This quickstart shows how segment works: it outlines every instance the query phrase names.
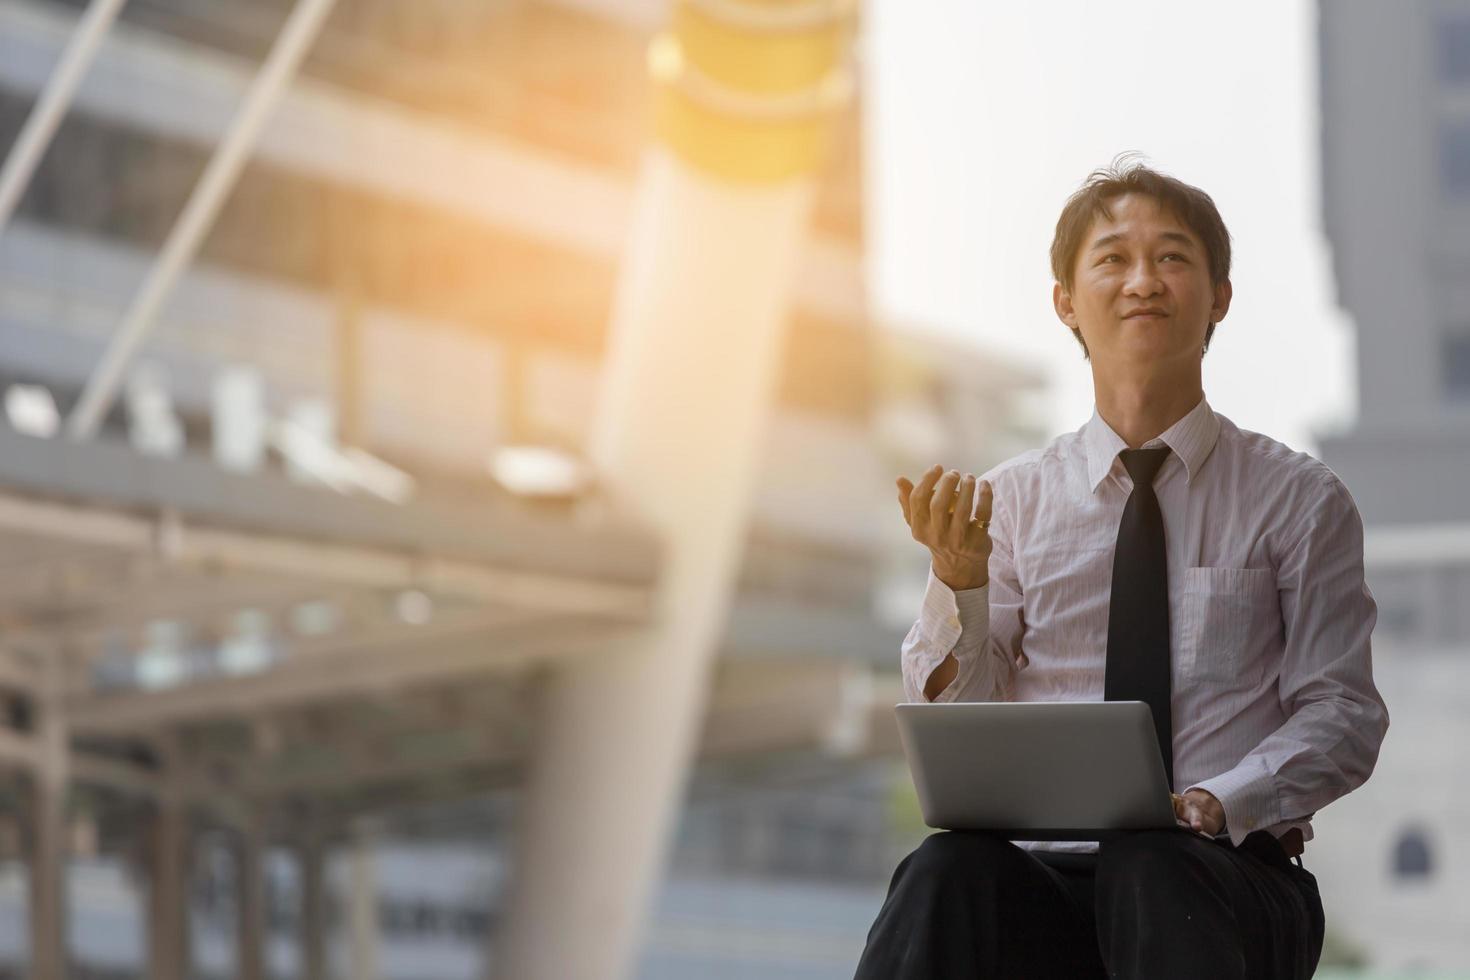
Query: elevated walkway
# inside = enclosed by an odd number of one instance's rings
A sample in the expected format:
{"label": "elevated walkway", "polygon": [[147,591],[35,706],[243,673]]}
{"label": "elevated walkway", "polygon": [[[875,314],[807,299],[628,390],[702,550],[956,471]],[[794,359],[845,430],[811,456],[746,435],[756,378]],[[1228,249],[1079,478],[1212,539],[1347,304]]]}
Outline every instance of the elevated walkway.
{"label": "elevated walkway", "polygon": [[[177,794],[229,823],[247,808],[281,808],[282,830],[306,807],[320,826],[339,829],[382,808],[460,796],[516,780],[535,728],[538,666],[555,658],[619,656],[636,647],[648,622],[660,554],[648,532],[616,518],[592,521],[534,512],[513,499],[488,496],[482,507],[424,501],[400,506],[294,483],[280,474],[231,474],[204,458],[152,459],[119,444],[42,440],[0,430],[0,614],[7,627],[0,649],[0,689],[18,704],[51,704],[65,737],[67,778],[119,817],[162,792]],[[820,745],[861,751],[893,692],[876,691],[862,661],[892,640],[862,618],[793,600],[748,596],[737,603],[704,738],[705,751],[727,753]],[[0,729],[0,765],[24,771],[48,765],[33,718]],[[264,626],[253,638],[238,635],[242,612]],[[802,657],[803,650],[847,651],[856,656]],[[171,643],[156,642],[161,622]]]}

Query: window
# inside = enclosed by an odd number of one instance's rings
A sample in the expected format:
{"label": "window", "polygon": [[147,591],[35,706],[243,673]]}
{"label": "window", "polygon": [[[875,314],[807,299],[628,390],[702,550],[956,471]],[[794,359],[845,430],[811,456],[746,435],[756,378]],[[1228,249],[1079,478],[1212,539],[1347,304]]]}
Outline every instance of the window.
{"label": "window", "polygon": [[1460,85],[1470,84],[1470,16],[1463,14],[1449,14],[1439,18],[1435,26],[1438,55],[1439,77],[1443,82]]}
{"label": "window", "polygon": [[1439,133],[1439,165],[1441,186],[1446,194],[1453,197],[1470,198],[1470,125],[1463,122],[1443,125]]}
{"label": "window", "polygon": [[1414,881],[1427,879],[1433,872],[1433,857],[1427,831],[1419,826],[1411,826],[1402,831],[1394,848],[1392,869],[1394,878],[1401,881]]}
{"label": "window", "polygon": [[1441,344],[1442,375],[1445,395],[1450,399],[1470,402],[1470,324],[1453,327],[1442,337]]}

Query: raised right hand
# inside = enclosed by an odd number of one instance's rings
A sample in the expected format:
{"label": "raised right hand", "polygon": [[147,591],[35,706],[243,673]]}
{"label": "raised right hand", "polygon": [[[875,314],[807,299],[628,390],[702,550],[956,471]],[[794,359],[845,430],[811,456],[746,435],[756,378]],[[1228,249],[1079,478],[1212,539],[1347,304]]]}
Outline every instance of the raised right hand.
{"label": "raised right hand", "polygon": [[992,550],[992,542],[987,527],[992,512],[992,489],[987,482],[980,482],[978,504],[975,499],[977,479],[971,474],[945,470],[937,464],[924,473],[917,486],[902,476],[897,479],[899,501],[913,538],[928,548],[936,577],[956,591],[981,587],[988,583],[988,560]]}

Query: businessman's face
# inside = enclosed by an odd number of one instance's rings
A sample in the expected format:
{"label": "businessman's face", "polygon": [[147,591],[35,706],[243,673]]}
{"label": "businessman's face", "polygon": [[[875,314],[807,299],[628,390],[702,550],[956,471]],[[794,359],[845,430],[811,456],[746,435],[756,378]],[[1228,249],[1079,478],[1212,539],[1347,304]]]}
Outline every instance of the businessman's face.
{"label": "businessman's face", "polygon": [[1096,370],[1147,365],[1156,370],[1197,369],[1208,324],[1222,320],[1230,303],[1230,284],[1211,285],[1207,253],[1195,234],[1150,196],[1129,193],[1110,202],[1111,218],[1099,216],[1085,235],[1076,261],[1070,293],[1057,284],[1053,295],[1058,315],[1068,326],[1080,330]]}

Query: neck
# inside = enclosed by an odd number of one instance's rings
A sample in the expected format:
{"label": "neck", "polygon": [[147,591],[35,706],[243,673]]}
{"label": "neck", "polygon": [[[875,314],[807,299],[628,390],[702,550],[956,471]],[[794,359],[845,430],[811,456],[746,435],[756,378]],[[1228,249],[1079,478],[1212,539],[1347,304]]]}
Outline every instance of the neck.
{"label": "neck", "polygon": [[1099,415],[1132,449],[1138,449],[1150,440],[1156,438],[1195,408],[1203,397],[1202,387],[1198,371],[1189,379],[1180,379],[1177,375],[1145,377],[1120,381],[1102,378],[1094,364],[1094,378],[1096,402]]}

